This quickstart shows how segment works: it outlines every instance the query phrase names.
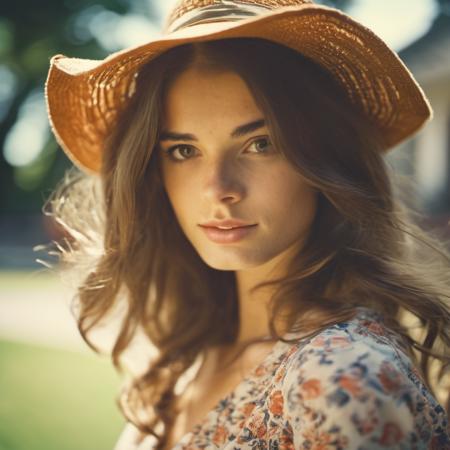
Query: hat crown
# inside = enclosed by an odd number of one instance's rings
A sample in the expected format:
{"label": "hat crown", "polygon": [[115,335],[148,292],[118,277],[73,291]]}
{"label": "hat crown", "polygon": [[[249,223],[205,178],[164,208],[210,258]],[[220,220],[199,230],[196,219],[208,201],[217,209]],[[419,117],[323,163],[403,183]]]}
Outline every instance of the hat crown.
{"label": "hat crown", "polygon": [[265,11],[287,6],[299,6],[303,4],[311,4],[313,0],[179,0],[168,15],[165,26],[165,32],[172,32],[185,27],[197,24],[216,21],[227,21],[244,19],[261,13]]}

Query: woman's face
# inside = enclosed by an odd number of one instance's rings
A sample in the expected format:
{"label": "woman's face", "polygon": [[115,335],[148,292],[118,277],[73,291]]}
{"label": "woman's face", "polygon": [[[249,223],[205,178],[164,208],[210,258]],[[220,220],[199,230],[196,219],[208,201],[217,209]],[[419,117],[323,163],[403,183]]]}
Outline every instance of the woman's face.
{"label": "woman's face", "polygon": [[[268,127],[264,124],[233,133],[238,127],[264,119],[264,115],[255,103],[251,93],[242,79],[233,72],[207,73],[191,68],[178,77],[170,86],[165,99],[161,138],[159,142],[161,162],[160,168],[164,186],[180,226],[187,238],[207,265],[220,270],[243,270],[256,267],[279,259],[285,253],[291,250],[305,238],[316,211],[316,193],[294,169],[279,151],[272,145]],[[232,242],[216,242],[210,239],[201,224],[211,220],[238,219],[254,226],[247,229],[246,236]],[[192,135],[182,137],[174,134]],[[166,153],[172,147],[172,154]]]}

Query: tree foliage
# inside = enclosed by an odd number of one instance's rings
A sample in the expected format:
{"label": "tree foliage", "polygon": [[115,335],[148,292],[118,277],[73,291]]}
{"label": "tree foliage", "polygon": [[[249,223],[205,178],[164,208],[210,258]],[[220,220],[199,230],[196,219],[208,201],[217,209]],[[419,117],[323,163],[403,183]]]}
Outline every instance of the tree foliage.
{"label": "tree foliage", "polygon": [[[0,98],[0,213],[39,212],[46,194],[61,177],[65,169],[70,165],[63,152],[57,151],[57,144],[52,134],[48,133],[48,138],[38,158],[28,165],[14,168],[7,162],[3,151],[6,138],[18,119],[22,105],[32,91],[39,90],[43,93],[47,73],[51,56],[60,53],[79,58],[102,59],[108,54],[99,44],[83,21],[89,14],[93,15],[96,11],[108,11],[121,15],[133,12],[147,15],[151,19],[156,20],[156,14],[150,7],[150,3],[143,0],[102,0],[94,3],[88,0],[38,0],[23,0],[12,2],[2,2],[0,9],[0,69],[13,75],[13,82],[10,98]],[[0,70],[0,84],[2,75]]]}

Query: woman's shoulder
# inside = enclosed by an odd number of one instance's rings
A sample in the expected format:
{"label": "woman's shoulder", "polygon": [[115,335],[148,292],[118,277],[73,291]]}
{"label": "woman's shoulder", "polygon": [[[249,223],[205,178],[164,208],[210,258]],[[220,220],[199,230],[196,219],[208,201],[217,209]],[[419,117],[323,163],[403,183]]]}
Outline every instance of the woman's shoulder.
{"label": "woman's shoulder", "polygon": [[[344,322],[340,322],[330,326],[309,338],[300,340],[295,351],[291,353],[287,363],[294,371],[297,365],[303,369],[320,366],[322,371],[327,368],[334,370],[353,364],[357,361],[361,362],[376,359],[391,360],[408,370],[415,370],[408,357],[405,343],[402,336],[392,330],[385,324],[384,317],[377,311],[364,307],[358,307],[354,317]],[[289,333],[289,336],[295,336],[295,333]]]}
{"label": "woman's shoulder", "polygon": [[422,382],[405,349],[402,337],[387,327],[381,314],[366,308],[358,308],[357,314],[351,320],[330,326],[309,340],[289,356],[282,387],[286,424],[293,428],[295,448],[321,443],[334,443],[335,448],[364,448],[379,449],[394,448],[398,449],[421,448],[450,449],[446,412]]}
{"label": "woman's shoulder", "polygon": [[[291,354],[288,363],[295,371],[295,366],[301,364],[302,368],[314,366],[320,366],[322,372],[326,368],[336,370],[359,363],[366,371],[388,361],[404,372],[411,373],[414,378],[419,378],[419,373],[411,361],[404,337],[390,328],[386,323],[382,314],[369,308],[363,307],[357,307],[354,317],[344,322],[337,323],[326,328],[309,339],[301,340],[295,352]],[[371,367],[370,363],[376,364]]]}

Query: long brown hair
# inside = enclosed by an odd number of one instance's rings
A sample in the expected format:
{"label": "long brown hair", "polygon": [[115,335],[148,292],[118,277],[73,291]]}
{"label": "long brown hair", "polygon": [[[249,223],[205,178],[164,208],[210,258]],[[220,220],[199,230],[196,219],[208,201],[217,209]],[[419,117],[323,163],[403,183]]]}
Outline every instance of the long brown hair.
{"label": "long brown hair", "polygon": [[[155,432],[159,425],[171,426],[174,413],[175,384],[207,346],[231,344],[236,339],[239,324],[237,291],[233,272],[216,270],[206,265],[183,234],[162,185],[157,149],[165,93],[173,79],[192,65],[211,71],[232,70],[243,78],[266,117],[274,144],[306,180],[319,191],[317,213],[306,243],[290,262],[285,277],[260,284],[255,289],[271,284],[275,289],[271,301],[273,308],[270,326],[273,339],[283,339],[273,323],[286,310],[288,328],[308,334],[349,318],[358,306],[366,306],[383,313],[388,325],[404,336],[411,356],[420,371],[427,386],[435,395],[449,365],[450,283],[448,276],[450,258],[447,245],[440,237],[418,225],[420,214],[402,200],[394,182],[395,174],[382,152],[383,137],[346,96],[331,74],[314,62],[291,49],[263,39],[239,38],[181,45],[160,55],[142,68],[137,79],[137,93],[104,146],[102,173],[97,177],[75,171],[67,176],[47,203],[47,211],[64,226],[70,238],[60,244],[61,260],[71,271],[83,274],[76,295],[79,330],[86,341],[96,350],[87,333],[101,322],[119,301],[127,307],[112,352],[112,359],[117,369],[123,370],[120,357],[140,329],[158,350],[147,369],[128,384],[118,401],[125,416],[143,432],[156,435],[162,449],[167,434]],[[407,314],[420,320],[421,337],[403,322]],[[440,372],[431,379],[431,357],[440,363]]]}

